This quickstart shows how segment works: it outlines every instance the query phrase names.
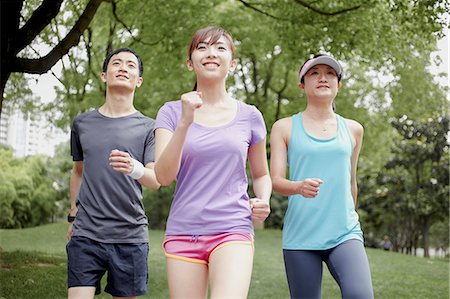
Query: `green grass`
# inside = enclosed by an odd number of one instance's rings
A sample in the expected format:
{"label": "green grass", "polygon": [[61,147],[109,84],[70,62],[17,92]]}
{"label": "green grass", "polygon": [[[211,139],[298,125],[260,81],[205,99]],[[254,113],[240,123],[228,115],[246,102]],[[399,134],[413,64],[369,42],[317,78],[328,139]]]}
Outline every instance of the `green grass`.
{"label": "green grass", "polygon": [[[53,224],[35,228],[18,230],[0,230],[0,298],[11,299],[29,298],[38,299],[67,298],[66,283],[66,256],[65,252],[67,224]],[[376,298],[449,298],[449,266],[448,259],[426,259],[373,249],[367,249],[372,273],[373,284]],[[276,230],[256,231],[254,266],[249,298],[256,299],[272,298],[276,299],[289,298],[289,294],[284,269],[281,247],[281,232]],[[163,231],[150,231],[149,278],[149,294],[140,298],[169,298],[167,287],[165,269],[165,260],[161,245],[163,237]],[[339,288],[326,269],[323,281],[323,298],[340,298]],[[107,293],[103,293],[95,298],[111,298]],[[105,287],[105,280],[101,285]]]}

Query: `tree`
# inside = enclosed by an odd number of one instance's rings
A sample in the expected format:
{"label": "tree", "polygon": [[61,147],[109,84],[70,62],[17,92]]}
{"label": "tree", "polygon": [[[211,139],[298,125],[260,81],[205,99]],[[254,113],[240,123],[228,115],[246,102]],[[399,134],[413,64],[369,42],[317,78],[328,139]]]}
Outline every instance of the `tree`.
{"label": "tree", "polygon": [[1,96],[0,101],[0,114],[3,106],[4,92],[6,84],[12,72],[24,73],[41,74],[46,72],[59,60],[68,53],[69,49],[78,44],[80,37],[91,21],[97,9],[103,0],[90,0],[85,9],[66,36],[56,44],[48,54],[43,57],[35,58],[20,57],[19,53],[32,43],[35,38],[46,28],[60,11],[63,0],[44,0],[32,13],[23,26],[20,26],[22,16],[21,12],[24,4],[24,0],[7,0],[1,2],[1,57],[0,92]]}
{"label": "tree", "polygon": [[434,223],[448,221],[449,202],[448,198],[449,188],[448,184],[449,178],[449,144],[447,139],[449,124],[449,117],[446,115],[433,118],[420,119],[415,121],[404,116],[398,119],[392,119],[391,123],[401,138],[396,140],[392,150],[393,157],[385,164],[385,169],[380,172],[377,179],[378,186],[370,202],[366,202],[365,208],[372,217],[368,221],[376,222],[375,226],[384,228],[392,238],[396,249],[405,248],[407,253],[412,253],[419,245],[421,239],[425,257],[429,257],[430,229]]}

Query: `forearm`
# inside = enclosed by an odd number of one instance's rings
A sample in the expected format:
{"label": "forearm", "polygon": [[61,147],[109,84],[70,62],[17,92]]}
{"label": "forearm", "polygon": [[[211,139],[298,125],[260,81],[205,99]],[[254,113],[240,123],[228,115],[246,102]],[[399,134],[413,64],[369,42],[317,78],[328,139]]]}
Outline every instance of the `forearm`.
{"label": "forearm", "polygon": [[170,185],[175,178],[180,168],[181,162],[182,152],[187,133],[189,126],[179,124],[176,129],[174,133],[165,147],[162,151],[155,164],[155,172],[157,180],[160,184],[165,186]]}
{"label": "forearm", "polygon": [[82,177],[78,174],[72,172],[70,180],[70,201],[71,199],[70,215],[75,216],[77,212],[76,199],[81,185],[82,179]]}
{"label": "forearm", "polygon": [[282,195],[287,196],[297,194],[299,194],[302,183],[301,181],[291,181],[285,178],[281,177],[273,177],[273,190],[278,193]]}
{"label": "forearm", "polygon": [[356,209],[357,200],[358,190],[357,184],[355,183],[354,183],[353,182],[351,190],[354,203]]}
{"label": "forearm", "polygon": [[155,190],[159,189],[160,185],[156,178],[156,175],[154,170],[153,167],[147,165],[144,170],[144,175],[138,180],[140,184],[144,186],[153,190]]}
{"label": "forearm", "polygon": [[269,203],[272,191],[272,182],[269,174],[266,174],[266,175],[256,178],[253,179],[253,189],[255,196],[265,202]]}

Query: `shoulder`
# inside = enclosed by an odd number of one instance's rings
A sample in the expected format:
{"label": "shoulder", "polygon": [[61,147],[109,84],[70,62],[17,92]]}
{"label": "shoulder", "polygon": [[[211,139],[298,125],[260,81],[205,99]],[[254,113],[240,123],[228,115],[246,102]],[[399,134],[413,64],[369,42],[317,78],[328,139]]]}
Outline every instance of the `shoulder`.
{"label": "shoulder", "polygon": [[155,120],[154,119],[144,115],[142,112],[138,111],[136,114],[136,117],[140,123],[146,127],[148,127],[152,128],[154,126],[155,122]]}
{"label": "shoulder", "polygon": [[344,119],[347,125],[350,130],[355,132],[362,133],[364,131],[364,127],[358,122],[354,120],[345,118]]}
{"label": "shoulder", "polygon": [[292,116],[288,116],[290,117],[283,118],[276,121],[275,122],[272,127],[272,131],[275,130],[281,130],[290,129],[292,126]]}
{"label": "shoulder", "polygon": [[361,139],[364,133],[364,127],[358,122],[354,120],[345,118],[344,119],[350,132],[354,137],[354,138],[358,140]]}
{"label": "shoulder", "polygon": [[259,115],[263,115],[262,114],[256,106],[251,104],[248,104],[244,102],[237,100],[236,100],[239,106],[240,104],[240,110],[245,113],[249,114],[253,116]]}
{"label": "shoulder", "polygon": [[159,109],[176,109],[181,108],[181,100],[176,100],[172,101],[169,101],[164,103],[164,105]]}
{"label": "shoulder", "polygon": [[289,135],[292,129],[292,116],[284,118],[283,118],[276,121],[273,125],[271,130],[271,134],[275,134],[285,136]]}
{"label": "shoulder", "polygon": [[74,127],[80,123],[90,118],[92,118],[99,114],[98,113],[97,110],[92,110],[90,111],[89,111],[79,114],[75,117],[73,121],[73,125]]}
{"label": "shoulder", "polygon": [[169,101],[164,103],[160,108],[158,112],[158,114],[161,113],[173,113],[178,114],[176,113],[181,113],[182,106],[181,105],[181,100],[177,100],[173,101]]}

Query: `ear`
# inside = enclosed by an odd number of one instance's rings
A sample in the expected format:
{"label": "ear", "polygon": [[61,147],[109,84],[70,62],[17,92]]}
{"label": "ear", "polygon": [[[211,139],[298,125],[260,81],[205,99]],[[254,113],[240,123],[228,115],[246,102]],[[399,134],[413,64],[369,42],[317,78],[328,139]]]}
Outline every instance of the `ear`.
{"label": "ear", "polygon": [[139,77],[137,81],[136,86],[139,87],[142,85],[144,79],[142,78],[144,77]]}
{"label": "ear", "polygon": [[106,82],[106,74],[107,73],[103,72],[101,74],[101,79],[105,84]]}
{"label": "ear", "polygon": [[237,61],[236,59],[232,59],[229,69],[230,72],[231,70],[231,72],[235,70],[237,66]]}
{"label": "ear", "polygon": [[338,82],[338,88],[339,90],[342,86],[342,83],[340,82]]}
{"label": "ear", "polygon": [[193,65],[191,60],[190,59],[186,59],[186,65],[189,71],[192,71],[193,69]]}
{"label": "ear", "polygon": [[304,89],[305,85],[304,87],[304,83],[300,82],[299,81],[298,86],[300,89]]}

